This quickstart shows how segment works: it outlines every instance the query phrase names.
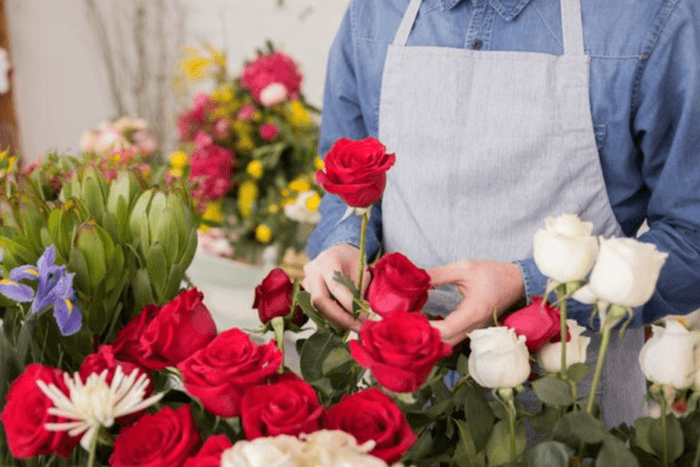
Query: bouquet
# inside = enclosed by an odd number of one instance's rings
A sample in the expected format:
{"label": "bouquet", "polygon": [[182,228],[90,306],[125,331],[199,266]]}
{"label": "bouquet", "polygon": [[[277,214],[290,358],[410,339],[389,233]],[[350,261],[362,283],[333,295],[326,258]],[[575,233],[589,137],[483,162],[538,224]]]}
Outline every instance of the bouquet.
{"label": "bouquet", "polygon": [[222,249],[223,254],[257,263],[263,250],[273,244],[276,248],[278,265],[288,248],[300,252],[319,217],[318,212],[322,191],[314,182],[313,171],[320,166],[317,154],[318,126],[314,119],[318,111],[306,102],[301,91],[302,75],[292,59],[268,44],[268,49],[246,64],[238,76],[228,77],[224,54],[206,45],[207,56],[196,49],[187,49],[188,56],[181,64],[190,81],[213,77],[215,88],[211,93],[195,95],[191,106],[178,117],[177,126],[182,149],[171,155],[171,177],[183,177],[191,183],[193,197],[203,213],[208,226],[221,228],[212,235],[229,240],[233,249]]}

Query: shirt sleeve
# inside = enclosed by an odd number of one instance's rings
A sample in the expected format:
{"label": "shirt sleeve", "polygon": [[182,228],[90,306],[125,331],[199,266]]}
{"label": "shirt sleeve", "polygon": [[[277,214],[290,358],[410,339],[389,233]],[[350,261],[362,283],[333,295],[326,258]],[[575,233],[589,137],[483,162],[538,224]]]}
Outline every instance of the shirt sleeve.
{"label": "shirt sleeve", "polygon": [[[346,12],[330,52],[325,81],[319,152],[324,156],[335,141],[342,137],[358,140],[369,136],[359,101],[355,69],[357,60],[353,39],[352,2]],[[361,218],[353,214],[343,219],[347,206],[337,195],[325,194],[320,207],[321,218],[307,244],[307,254],[312,259],[322,252],[340,243],[347,243],[359,246],[360,239]],[[367,257],[370,260],[377,255],[381,241],[381,208],[379,202],[372,207],[368,230],[366,247]]]}
{"label": "shirt sleeve", "polygon": [[[661,271],[656,291],[648,303],[636,311],[633,325],[650,324],[669,314],[687,314],[700,307],[700,3],[680,1],[669,14],[663,27],[653,30],[645,54],[640,61],[634,91],[632,133],[639,154],[630,156],[629,171],[641,174],[645,185],[639,197],[646,200],[646,215],[649,229],[638,240],[655,244],[658,250],[668,252],[669,256]],[[544,295],[547,279],[540,272],[532,259],[517,261],[523,275],[528,303],[533,295]],[[568,300],[568,314],[582,325],[591,325],[591,306]]]}

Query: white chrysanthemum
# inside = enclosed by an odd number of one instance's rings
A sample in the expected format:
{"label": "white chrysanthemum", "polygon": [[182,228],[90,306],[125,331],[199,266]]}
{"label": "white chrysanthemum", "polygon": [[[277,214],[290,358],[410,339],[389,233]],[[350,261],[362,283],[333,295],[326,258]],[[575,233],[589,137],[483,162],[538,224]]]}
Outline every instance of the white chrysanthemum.
{"label": "white chrysanthemum", "polygon": [[89,450],[93,439],[101,427],[111,427],[115,419],[144,409],[160,400],[165,393],[160,393],[143,400],[150,381],[143,371],[135,369],[126,377],[119,365],[116,370],[111,385],[106,382],[108,369],[99,374],[92,373],[84,384],[78,372],[71,377],[68,373],[64,373],[65,382],[69,390],[69,397],[53,384],[46,385],[43,381],[36,381],[43,393],[52,400],[54,407],[48,409],[49,414],[73,420],[73,422],[55,423],[46,423],[45,428],[52,431],[67,431],[70,436],[83,435],[80,442],[84,449]]}

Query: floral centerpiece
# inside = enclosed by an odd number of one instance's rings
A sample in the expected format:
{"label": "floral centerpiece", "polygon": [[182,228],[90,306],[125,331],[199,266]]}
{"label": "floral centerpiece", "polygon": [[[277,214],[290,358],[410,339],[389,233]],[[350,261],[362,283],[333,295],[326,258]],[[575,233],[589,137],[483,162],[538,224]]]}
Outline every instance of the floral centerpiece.
{"label": "floral centerpiece", "polygon": [[246,64],[240,74],[232,77],[227,74],[225,55],[210,46],[206,46],[206,52],[191,48],[186,49],[189,56],[182,61],[182,67],[189,80],[214,79],[214,89],[211,93],[195,95],[191,105],[178,117],[177,128],[182,145],[181,150],[171,155],[171,176],[187,178],[193,185],[193,196],[204,213],[208,225],[220,227],[224,232],[213,231],[214,237],[224,237],[230,241],[232,249],[221,249],[221,253],[254,262],[258,261],[264,248],[275,244],[277,251],[276,263],[280,262],[287,250],[301,251],[319,215],[318,211],[322,190],[314,183],[313,172],[320,161],[317,156],[318,126],[314,118],[318,111],[305,100],[301,90],[302,76],[296,63],[284,53],[277,51],[268,43],[268,49]]}

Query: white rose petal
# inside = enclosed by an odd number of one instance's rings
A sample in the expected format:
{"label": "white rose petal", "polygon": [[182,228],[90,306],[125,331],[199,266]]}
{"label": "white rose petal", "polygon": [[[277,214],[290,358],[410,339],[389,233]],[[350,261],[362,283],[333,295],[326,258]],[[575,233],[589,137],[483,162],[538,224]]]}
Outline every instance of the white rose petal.
{"label": "white rose petal", "polygon": [[236,443],[233,447],[228,449],[222,453],[221,462],[221,467],[302,467],[297,458],[298,454],[303,449],[303,442],[296,437],[284,435],[274,437],[268,437],[258,438],[251,441],[243,440]]}
{"label": "white rose petal", "polygon": [[307,200],[315,195],[314,191],[311,190],[300,193],[297,197],[294,203],[285,205],[284,210],[285,215],[292,220],[305,223],[316,224],[320,219],[320,213],[318,210],[314,211],[309,210],[306,204]]}
{"label": "white rose petal", "polygon": [[517,336],[514,330],[506,327],[491,327],[491,328],[475,330],[469,333],[471,353],[468,360],[469,375],[481,386],[489,388],[507,388],[516,387],[526,381],[530,373],[529,353],[525,344],[525,336]]}
{"label": "white rose petal", "polygon": [[282,83],[274,82],[265,87],[260,93],[260,101],[263,106],[268,107],[275,105],[282,102],[286,100],[288,96],[287,89]]}
{"label": "white rose petal", "polygon": [[635,307],[641,306],[651,298],[655,290],[660,271],[668,255],[664,252],[659,252],[653,244],[638,241],[631,238],[617,238],[605,239],[601,238],[600,251],[595,265],[591,274],[589,285],[593,294],[598,298],[611,303],[624,306]]}
{"label": "white rose petal", "polygon": [[[592,338],[580,335],[585,331],[585,327],[579,325],[575,320],[567,319],[567,323],[570,339],[566,344],[566,362],[567,368],[576,363],[585,363],[588,346]],[[561,369],[561,342],[547,344],[543,347],[538,354],[539,362],[542,367],[549,372],[559,372]]]}
{"label": "white rose petal", "polygon": [[689,388],[695,381],[696,375],[699,370],[698,351],[700,344],[700,331],[690,331],[677,321],[668,321],[665,328],[660,326],[652,326],[653,335],[643,346],[639,355],[639,363],[646,378],[655,383],[679,389]]}
{"label": "white rose petal", "polygon": [[545,219],[545,229],[538,230],[534,236],[534,260],[539,270],[546,276],[558,282],[563,283],[584,279],[593,266],[598,250],[597,239],[591,235],[593,224],[582,220],[574,214],[565,214],[560,216],[550,216]]}

